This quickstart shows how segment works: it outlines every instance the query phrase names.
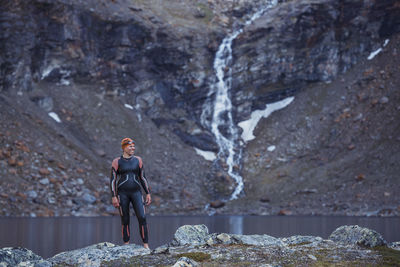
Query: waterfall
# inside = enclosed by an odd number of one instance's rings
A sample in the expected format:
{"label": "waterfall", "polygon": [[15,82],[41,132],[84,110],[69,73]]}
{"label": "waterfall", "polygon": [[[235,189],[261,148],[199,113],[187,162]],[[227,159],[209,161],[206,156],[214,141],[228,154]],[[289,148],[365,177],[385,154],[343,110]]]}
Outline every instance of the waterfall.
{"label": "waterfall", "polygon": [[[224,158],[228,167],[228,173],[235,181],[237,185],[229,200],[236,199],[243,189],[243,179],[235,166],[240,166],[241,154],[240,143],[237,126],[234,123],[232,116],[232,103],[230,99],[230,93],[232,77],[232,71],[230,67],[232,60],[232,41],[243,31],[242,27],[224,38],[216,53],[213,66],[217,80],[215,83],[211,85],[205,102],[203,106],[203,111],[201,117],[201,121],[204,126],[209,128],[214,135],[219,148],[218,159]],[[278,0],[271,0],[264,8],[257,12],[246,22],[244,26],[250,25],[254,20],[258,18],[268,9],[276,5]],[[224,132],[221,132],[221,128],[224,128]]]}

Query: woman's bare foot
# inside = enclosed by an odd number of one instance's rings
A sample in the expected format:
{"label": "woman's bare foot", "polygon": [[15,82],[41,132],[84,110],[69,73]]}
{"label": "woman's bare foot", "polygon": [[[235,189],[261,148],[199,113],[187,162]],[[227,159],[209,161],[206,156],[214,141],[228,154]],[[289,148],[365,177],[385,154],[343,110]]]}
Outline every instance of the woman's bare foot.
{"label": "woman's bare foot", "polygon": [[148,243],[145,243],[143,244],[144,248],[149,249],[149,247]]}
{"label": "woman's bare foot", "polygon": [[124,245],[128,245],[129,244],[129,240],[128,242],[125,242]]}

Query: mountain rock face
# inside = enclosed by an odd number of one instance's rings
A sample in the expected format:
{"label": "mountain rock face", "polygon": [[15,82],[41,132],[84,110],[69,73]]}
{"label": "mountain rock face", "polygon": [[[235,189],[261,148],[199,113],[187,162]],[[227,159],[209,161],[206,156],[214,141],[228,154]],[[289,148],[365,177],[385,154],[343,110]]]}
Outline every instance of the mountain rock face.
{"label": "mountain rock face", "polygon": [[[27,1],[1,1],[0,40],[0,62],[1,140],[2,186],[1,190],[2,215],[86,215],[116,213],[109,204],[108,177],[110,161],[120,154],[119,143],[123,137],[132,136],[137,142],[137,153],[143,158],[154,196],[154,205],[150,213],[202,213],[208,201],[228,196],[235,184],[223,169],[197,155],[193,147],[206,151],[219,152],[212,133],[200,123],[200,116],[210,88],[215,81],[213,61],[220,42],[232,29],[243,28],[243,32],[233,41],[232,82],[231,96],[234,107],[233,114],[235,123],[249,118],[254,110],[263,108],[267,104],[295,94],[304,107],[315,91],[326,93],[335,88],[315,88],[318,84],[335,81],[337,77],[346,73],[400,30],[399,7],[396,1],[281,1],[248,26],[244,22],[269,1],[171,1],[167,3],[156,1],[95,1],[31,0]],[[273,134],[259,134],[256,141],[244,146],[243,172],[245,179],[245,193],[252,194],[254,185],[261,183],[263,188],[271,183],[271,177],[262,175],[266,159],[275,176],[280,174],[283,166],[277,156],[268,156],[258,143],[276,143],[282,133],[277,126]],[[303,146],[310,144],[305,133],[291,141],[281,141],[287,150],[294,147],[292,160],[305,157]],[[308,129],[302,123],[304,118],[290,112],[293,118],[283,128]],[[219,212],[243,212],[250,210],[232,201],[231,205],[220,205]],[[328,117],[337,112],[339,106],[322,110],[319,117]],[[307,161],[300,166],[286,165],[293,172],[314,166]],[[322,125],[313,128],[313,133],[330,125],[332,120],[320,121]],[[379,99],[393,112],[392,98]],[[258,207],[253,212],[279,212],[279,206],[261,211]],[[255,190],[254,198],[272,198]],[[388,184],[392,179],[392,168],[388,166]],[[325,143],[321,141],[311,145],[312,150]],[[361,80],[362,86],[374,82]],[[392,92],[388,83],[385,89]],[[14,187],[15,178],[19,186]]]}
{"label": "mountain rock face", "polygon": [[311,83],[320,82],[330,82],[359,62],[360,58],[379,48],[384,40],[400,30],[399,10],[396,6],[396,1],[328,1],[290,1],[266,12],[243,32],[234,42],[233,82],[232,87],[234,103],[237,107],[237,120],[247,119],[252,111],[256,109],[264,109],[266,103],[274,102],[298,91]]}

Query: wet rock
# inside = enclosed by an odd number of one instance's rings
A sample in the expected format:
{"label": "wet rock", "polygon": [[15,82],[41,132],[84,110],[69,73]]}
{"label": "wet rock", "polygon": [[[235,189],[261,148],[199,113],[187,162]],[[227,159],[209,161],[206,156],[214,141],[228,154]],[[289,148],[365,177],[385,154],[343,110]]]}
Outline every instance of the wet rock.
{"label": "wet rock", "polygon": [[178,228],[174,235],[174,237],[171,243],[172,246],[193,245],[202,245],[206,243],[205,240],[208,234],[208,230],[207,226],[203,225],[185,225]]}
{"label": "wet rock", "polygon": [[174,267],[192,267],[199,266],[199,264],[197,262],[190,258],[185,257],[181,257],[173,266]]}
{"label": "wet rock", "polygon": [[37,255],[30,250],[23,248],[18,247],[16,248],[7,247],[5,248],[1,248],[0,251],[0,266],[16,266],[22,262],[30,262],[39,261],[43,260],[43,258]]}
{"label": "wet rock", "polygon": [[150,254],[150,250],[134,244],[127,245],[121,246],[117,246],[111,243],[105,242],[89,246],[84,248],[60,253],[51,258],[47,259],[49,261],[54,265],[63,265],[86,266],[100,266],[102,261],[109,261],[117,259],[122,259]]}
{"label": "wet rock", "polygon": [[342,226],[336,229],[329,237],[330,240],[341,243],[352,245],[358,245],[368,247],[373,247],[386,245],[386,242],[380,234],[373,230],[367,228],[363,228],[357,225],[353,225],[351,226]]}

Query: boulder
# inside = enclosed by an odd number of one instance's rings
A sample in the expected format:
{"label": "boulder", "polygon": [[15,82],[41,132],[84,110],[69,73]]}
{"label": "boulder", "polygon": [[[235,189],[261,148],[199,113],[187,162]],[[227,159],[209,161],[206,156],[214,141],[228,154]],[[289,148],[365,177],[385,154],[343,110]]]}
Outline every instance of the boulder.
{"label": "boulder", "polygon": [[400,252],[400,241],[396,241],[398,242],[393,242],[388,245],[388,247],[393,248],[391,249],[399,250]]}
{"label": "boulder", "polygon": [[180,227],[179,227],[175,233],[170,245],[174,246],[193,245],[203,245],[207,242],[205,240],[209,233],[207,226],[203,225],[184,225]]}
{"label": "boulder", "polygon": [[303,236],[295,235],[297,236],[293,236],[281,239],[285,244],[290,245],[311,244],[315,245],[318,244],[324,240],[320,237],[310,236]]}
{"label": "boulder", "polygon": [[[0,266],[15,266],[21,263],[25,263],[26,266],[35,266],[34,264],[35,262],[39,263],[39,262],[43,261],[43,258],[37,255],[30,250],[29,250],[25,248],[17,247],[11,248],[13,247],[6,247],[1,249],[0,250]],[[27,263],[31,262],[31,264]],[[44,266],[46,265],[42,265],[40,266]]]}
{"label": "boulder", "polygon": [[60,253],[51,258],[47,259],[54,265],[62,265],[85,266],[100,266],[102,261],[109,261],[137,256],[145,255],[150,254],[150,250],[138,245],[134,244],[119,246],[106,242],[105,242],[79,249],[74,250]]}
{"label": "boulder", "polygon": [[386,245],[386,242],[380,234],[373,230],[356,225],[346,226],[347,225],[337,228],[329,237],[329,239],[335,242],[351,245],[356,245],[368,247],[373,247]]}
{"label": "boulder", "polygon": [[281,246],[285,244],[279,239],[268,235],[238,235],[234,234],[233,236],[232,234],[232,238],[236,243],[240,244],[258,246]]}
{"label": "boulder", "polygon": [[192,267],[200,265],[195,261],[192,259],[186,257],[182,257],[172,266],[175,267]]}

